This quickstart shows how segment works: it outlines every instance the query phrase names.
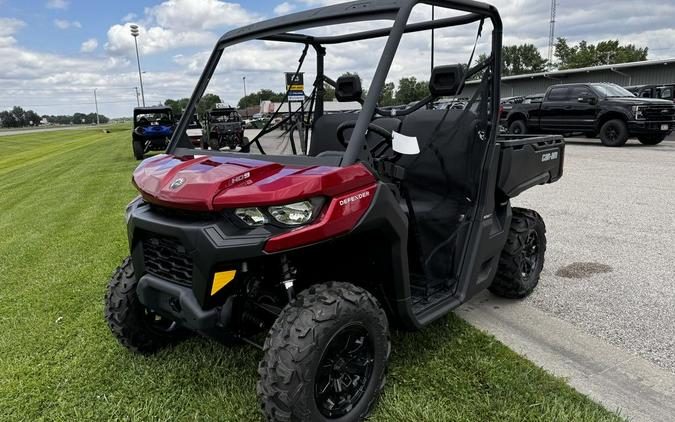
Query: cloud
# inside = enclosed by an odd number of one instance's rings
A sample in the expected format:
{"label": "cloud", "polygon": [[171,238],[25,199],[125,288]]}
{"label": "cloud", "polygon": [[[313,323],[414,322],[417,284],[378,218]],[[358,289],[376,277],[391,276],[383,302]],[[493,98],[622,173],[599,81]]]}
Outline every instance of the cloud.
{"label": "cloud", "polygon": [[160,26],[169,29],[180,31],[205,30],[237,25],[238,26],[246,24],[258,19],[257,15],[244,9],[240,4],[224,2],[217,0],[168,0],[154,7],[146,8],[146,14]]}
{"label": "cloud", "polygon": [[[215,43],[217,36],[207,31],[198,31],[182,32],[157,26],[147,28],[143,25],[139,25],[139,33],[138,42],[139,50],[145,54],[155,54],[182,47],[211,45]],[[131,57],[134,53],[134,42],[133,38],[130,34],[130,22],[123,25],[114,25],[108,31],[107,36],[108,40],[105,46],[107,52],[114,56],[126,56]]]}
{"label": "cloud", "polygon": [[0,48],[9,46],[15,44],[16,40],[13,36],[17,31],[26,25],[23,21],[13,18],[6,18],[0,17]]}
{"label": "cloud", "polygon": [[284,15],[289,13],[295,10],[296,6],[293,4],[289,2],[283,2],[275,7],[273,12],[277,15]]}
{"label": "cloud", "polygon": [[83,53],[90,53],[94,51],[98,48],[98,40],[95,38],[91,38],[82,43],[80,50]]}
{"label": "cloud", "polygon": [[59,9],[64,10],[68,8],[70,2],[67,0],[48,0],[45,6],[49,9]]}
{"label": "cloud", "polygon": [[137,18],[137,14],[132,12],[130,12],[121,19],[122,22],[127,23],[125,22],[130,22]]}
{"label": "cloud", "polygon": [[72,21],[59,19],[55,19],[54,21],[54,25],[59,29],[64,30],[71,28],[82,28],[81,22],[77,21]]}

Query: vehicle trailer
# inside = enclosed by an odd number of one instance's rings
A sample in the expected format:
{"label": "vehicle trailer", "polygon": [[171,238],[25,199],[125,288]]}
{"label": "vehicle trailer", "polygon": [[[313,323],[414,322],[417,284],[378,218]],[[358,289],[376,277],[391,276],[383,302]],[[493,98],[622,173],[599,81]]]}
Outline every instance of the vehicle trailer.
{"label": "vehicle trailer", "polygon": [[133,119],[132,142],[134,157],[141,161],[147,153],[151,151],[161,151],[166,149],[175,127],[175,122],[173,113],[171,107],[158,106],[160,107],[138,107],[134,108]]}
{"label": "vehicle trailer", "polygon": [[636,97],[625,89],[610,83],[590,83],[586,84],[568,84],[551,86],[541,101],[533,101],[529,104],[515,104],[506,115],[502,115],[501,123],[513,134],[538,133],[557,133],[564,134],[581,132],[590,137],[599,136],[604,145],[615,147],[624,145],[630,136],[636,136],[641,143],[648,145],[656,145],[665,139],[675,128],[675,106],[672,101]]}
{"label": "vehicle trailer", "polygon": [[[216,45],[183,116],[190,116],[214,74],[225,49],[248,40],[299,44],[304,47],[297,73],[310,49],[316,54],[316,88],[307,101],[312,131],[306,155],[266,155],[260,138],[274,129],[275,114],[254,139],[259,154],[194,149],[185,134],[188,118],[181,119],[165,154],[147,159],[133,173],[133,183],[141,194],[125,209],[130,255],[112,275],[106,296],[105,317],[112,332],[123,345],[138,353],[151,354],[196,332],[227,343],[244,342],[263,349],[257,389],[264,418],[276,421],[358,421],[367,418],[383,388],[390,349],[390,326],[411,330],[424,328],[485,289],[508,298],[525,298],[537,286],[545,258],[546,230],[542,216],[532,210],[511,207],[510,199],[531,187],[555,182],[563,175],[564,141],[561,136],[499,136],[498,119],[502,40],[502,23],[495,7],[467,0],[436,0],[426,3],[461,12],[460,16],[408,24],[416,0],[372,0],[333,5],[257,23],[225,34]],[[477,29],[476,44],[486,25],[491,25],[491,53],[483,60],[436,66],[430,74],[429,96],[404,110],[382,110],[377,104],[403,34],[453,27],[470,24]],[[344,76],[334,80],[325,74],[326,47],[384,37],[386,44],[366,96],[358,76]],[[390,19],[391,27],[331,36],[305,35],[302,30],[329,25]],[[428,110],[427,106],[444,97],[459,97],[466,80],[478,75],[478,88],[462,109]],[[363,103],[359,113],[325,114],[323,109],[324,83],[334,86],[337,101]]]}

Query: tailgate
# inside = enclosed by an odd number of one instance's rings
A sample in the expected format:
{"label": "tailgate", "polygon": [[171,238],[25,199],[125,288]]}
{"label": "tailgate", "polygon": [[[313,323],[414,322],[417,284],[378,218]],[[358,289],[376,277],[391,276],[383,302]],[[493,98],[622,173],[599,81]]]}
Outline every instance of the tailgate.
{"label": "tailgate", "polygon": [[500,155],[497,188],[504,196],[511,198],[534,186],[554,182],[560,179],[563,173],[564,153],[565,144],[562,135],[551,135],[547,136],[508,136],[497,140]]}

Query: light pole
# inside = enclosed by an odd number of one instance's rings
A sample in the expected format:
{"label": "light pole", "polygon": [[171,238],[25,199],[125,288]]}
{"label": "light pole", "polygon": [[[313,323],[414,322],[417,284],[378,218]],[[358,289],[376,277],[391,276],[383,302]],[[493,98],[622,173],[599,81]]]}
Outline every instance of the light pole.
{"label": "light pole", "polygon": [[145,104],[144,93],[142,75],[140,63],[139,53],[138,49],[137,38],[139,35],[139,29],[138,25],[130,24],[131,34],[134,38],[137,60],[139,76],[140,85],[142,101],[144,108]]}
{"label": "light pole", "polygon": [[97,101],[97,90],[95,87],[94,92],[95,103],[96,113],[96,121],[97,127],[100,123],[99,118],[98,104]]}
{"label": "light pole", "polygon": [[248,117],[248,107],[246,104],[247,89],[246,88],[246,76],[243,76],[244,97],[245,107],[245,116]]}

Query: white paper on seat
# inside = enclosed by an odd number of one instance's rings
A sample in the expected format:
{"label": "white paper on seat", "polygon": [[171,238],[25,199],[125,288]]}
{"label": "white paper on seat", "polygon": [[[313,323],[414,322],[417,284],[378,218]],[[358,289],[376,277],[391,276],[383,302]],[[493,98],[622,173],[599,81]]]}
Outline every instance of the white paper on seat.
{"label": "white paper on seat", "polygon": [[420,153],[419,143],[416,137],[412,137],[404,135],[393,130],[393,140],[392,144],[393,150],[399,153],[409,155],[415,155]]}

